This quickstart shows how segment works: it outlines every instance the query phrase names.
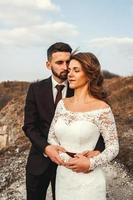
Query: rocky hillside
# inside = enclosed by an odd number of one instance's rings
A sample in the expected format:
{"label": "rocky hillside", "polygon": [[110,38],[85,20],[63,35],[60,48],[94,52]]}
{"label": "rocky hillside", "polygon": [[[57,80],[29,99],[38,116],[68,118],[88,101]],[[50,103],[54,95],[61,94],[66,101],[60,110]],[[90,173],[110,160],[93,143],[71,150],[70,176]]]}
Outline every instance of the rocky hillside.
{"label": "rocky hillside", "polygon": [[[29,83],[25,82],[8,82],[0,83],[0,181],[0,199],[5,200],[11,200],[18,199],[23,200],[25,199],[24,195],[25,191],[24,169],[30,143],[23,133],[21,129],[23,122],[23,112],[26,93]],[[108,99],[112,108],[115,117],[118,130],[118,134],[120,143],[120,152],[116,160],[121,164],[119,165],[115,164],[107,168],[108,174],[110,174],[108,179],[108,198],[106,199],[112,200],[112,196],[113,194],[113,199],[124,200],[127,196],[129,200],[133,199],[131,189],[133,185],[133,156],[132,152],[133,140],[133,109],[132,105],[133,99],[133,77],[113,77],[115,78],[105,80],[105,87],[109,94]],[[48,195],[48,200],[52,199]]]}
{"label": "rocky hillside", "polygon": [[27,88],[29,84],[28,82],[24,82],[12,81],[6,81],[1,83],[0,84],[0,111],[5,105],[6,107],[6,104],[14,98],[16,98],[26,93],[27,89]]}
{"label": "rocky hillside", "polygon": [[21,129],[23,118],[23,113],[25,96],[29,83],[25,82],[19,82],[13,81],[15,82],[7,81],[6,82],[2,82],[0,85],[0,150],[4,150],[10,147],[11,146],[16,144],[16,140],[20,139],[23,135]]}
{"label": "rocky hillside", "polygon": [[7,104],[0,112],[0,151],[5,150],[11,146],[16,146],[16,145],[17,140],[21,140],[24,136],[21,129],[23,120],[23,118],[24,102],[25,96],[23,95],[19,97],[15,97],[10,101]]}
{"label": "rocky hillside", "polygon": [[133,77],[122,77],[118,78],[114,78],[110,80],[106,80],[105,85],[109,94],[109,98],[108,98],[112,108],[116,120],[119,138],[120,146],[120,152],[118,156],[118,158],[133,174],[133,153],[132,149],[133,145]]}
{"label": "rocky hillside", "polygon": [[[133,76],[129,77],[115,77],[111,79],[105,79],[105,87],[108,92],[109,97],[108,98],[114,113],[117,125],[120,142],[120,153],[118,159],[127,166],[128,169],[132,171],[133,167],[133,158],[131,149],[133,145],[133,139],[132,141],[133,131],[133,109],[132,105],[133,99]],[[0,104],[1,108],[0,115],[0,148],[1,154],[5,150],[11,146],[16,146],[17,142],[23,140],[27,141],[21,129],[23,121],[23,113],[25,97],[26,93],[29,83],[25,82],[11,82],[7,81],[9,82],[4,82],[0,84]],[[8,95],[8,101],[4,101],[1,99],[6,99]]]}

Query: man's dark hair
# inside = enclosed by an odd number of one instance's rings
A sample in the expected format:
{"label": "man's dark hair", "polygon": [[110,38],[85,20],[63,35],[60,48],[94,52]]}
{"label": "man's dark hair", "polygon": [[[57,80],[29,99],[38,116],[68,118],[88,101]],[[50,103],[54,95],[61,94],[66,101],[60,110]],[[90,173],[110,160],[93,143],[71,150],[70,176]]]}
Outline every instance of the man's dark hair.
{"label": "man's dark hair", "polygon": [[61,42],[56,42],[58,43],[55,43],[48,48],[47,53],[47,59],[50,60],[52,56],[53,53],[58,52],[70,52],[71,54],[72,50],[72,49],[69,44]]}

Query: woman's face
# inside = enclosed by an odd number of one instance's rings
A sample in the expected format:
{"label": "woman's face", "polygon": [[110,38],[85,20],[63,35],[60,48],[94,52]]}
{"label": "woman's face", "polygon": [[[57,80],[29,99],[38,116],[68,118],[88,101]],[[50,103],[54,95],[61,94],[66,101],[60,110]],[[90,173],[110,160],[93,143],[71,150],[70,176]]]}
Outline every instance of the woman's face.
{"label": "woman's face", "polygon": [[81,65],[80,62],[74,59],[72,59],[69,64],[68,69],[68,77],[69,87],[73,89],[79,88],[81,87],[85,87],[83,86],[88,85],[88,81],[89,79],[88,77],[83,70]]}

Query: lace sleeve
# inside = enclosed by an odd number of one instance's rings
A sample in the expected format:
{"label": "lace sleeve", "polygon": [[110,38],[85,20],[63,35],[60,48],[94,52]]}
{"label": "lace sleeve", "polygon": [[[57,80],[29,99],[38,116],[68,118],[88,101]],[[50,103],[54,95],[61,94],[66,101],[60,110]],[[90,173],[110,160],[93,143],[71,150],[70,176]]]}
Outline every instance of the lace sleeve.
{"label": "lace sleeve", "polygon": [[48,135],[48,143],[51,144],[55,145],[59,145],[59,142],[55,134],[55,125],[59,116],[60,116],[62,108],[61,105],[61,100],[60,100],[56,108],[54,117],[50,126],[49,132]]}
{"label": "lace sleeve", "polygon": [[116,126],[113,114],[110,108],[108,109],[107,109],[99,115],[99,123],[98,121],[99,130],[103,137],[105,144],[105,150],[103,152],[96,156],[92,158],[90,158],[90,169],[92,169],[92,170],[98,166],[102,166],[102,165],[106,164],[112,160],[116,157],[119,151],[119,146],[117,133]]}

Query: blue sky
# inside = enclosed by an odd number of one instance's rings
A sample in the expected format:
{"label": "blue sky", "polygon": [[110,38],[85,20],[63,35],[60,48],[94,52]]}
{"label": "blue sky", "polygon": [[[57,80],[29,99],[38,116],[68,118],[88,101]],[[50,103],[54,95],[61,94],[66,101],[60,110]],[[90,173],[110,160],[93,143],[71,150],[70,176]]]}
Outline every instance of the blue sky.
{"label": "blue sky", "polygon": [[72,47],[74,49],[78,47],[80,51],[89,51],[94,53],[98,58],[101,64],[102,69],[125,76],[133,75],[133,27],[132,23],[133,15],[133,0],[76,0],[23,0],[0,0],[0,59],[1,63],[0,68],[1,71],[0,76],[0,81],[11,80],[19,80],[32,81],[48,77],[51,73],[45,68],[46,56],[46,49],[53,43],[59,41],[68,42]]}

